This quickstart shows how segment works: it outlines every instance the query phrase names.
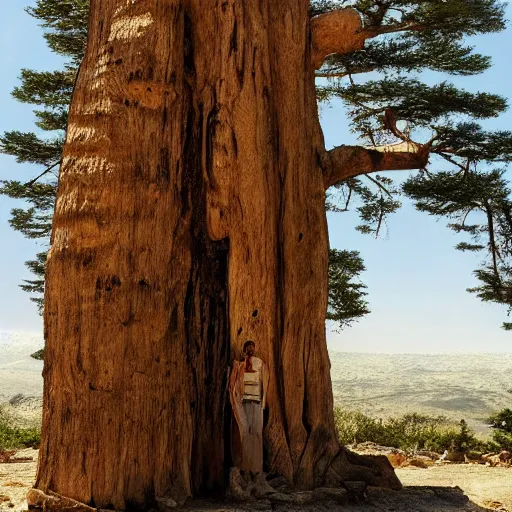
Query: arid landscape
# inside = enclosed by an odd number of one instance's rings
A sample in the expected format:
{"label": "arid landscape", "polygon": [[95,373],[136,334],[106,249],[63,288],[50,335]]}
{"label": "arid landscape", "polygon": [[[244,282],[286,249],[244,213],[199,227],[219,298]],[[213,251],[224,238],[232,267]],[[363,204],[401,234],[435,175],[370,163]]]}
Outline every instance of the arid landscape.
{"label": "arid landscape", "polygon": [[[457,421],[464,418],[476,432],[485,433],[488,429],[485,422],[491,413],[512,405],[512,354],[367,354],[331,352],[331,371],[335,405],[351,410],[359,410],[371,416],[386,418],[412,412],[433,415],[442,415]],[[41,335],[0,333],[0,403],[8,402],[18,395],[13,404],[18,413],[29,418],[37,413],[42,393],[42,362],[32,359],[30,355],[42,347]]]}
{"label": "arid landscape", "polygon": [[[472,428],[484,435],[487,431],[485,420],[490,413],[511,405],[512,395],[508,390],[512,387],[512,355],[487,354],[467,355],[397,355],[338,353],[331,353],[333,386],[336,405],[352,410],[359,410],[371,416],[384,418],[410,412],[448,416],[455,420],[466,419]],[[343,505],[342,510],[361,511],[365,510],[414,512],[471,511],[491,510],[512,511],[512,468],[452,464],[432,467],[428,469],[408,468],[398,469],[397,473],[406,487],[406,493],[389,493],[372,501],[372,491],[367,505]],[[39,421],[41,409],[42,379],[41,375],[43,363],[30,358],[30,354],[41,348],[41,337],[34,335],[0,333],[0,403],[25,424],[35,424]],[[32,462],[0,464],[0,494],[5,500],[0,505],[1,510],[24,510],[24,497],[34,480],[37,463],[37,450],[28,449],[18,453],[18,457],[33,457]],[[226,511],[243,510],[240,506],[219,508],[211,504],[196,505],[195,510]],[[275,506],[268,503],[268,510],[297,510],[297,507]],[[320,504],[302,509],[319,511],[324,509]],[[267,503],[257,504],[258,510],[266,510]]]}
{"label": "arid landscape", "polygon": [[386,418],[412,412],[431,415],[442,415],[457,421],[464,418],[475,431],[483,434],[487,432],[486,420],[491,413],[512,405],[512,354],[401,354],[397,355],[341,353],[330,353],[332,366],[331,370],[335,403],[343,408],[361,411],[371,416]]}

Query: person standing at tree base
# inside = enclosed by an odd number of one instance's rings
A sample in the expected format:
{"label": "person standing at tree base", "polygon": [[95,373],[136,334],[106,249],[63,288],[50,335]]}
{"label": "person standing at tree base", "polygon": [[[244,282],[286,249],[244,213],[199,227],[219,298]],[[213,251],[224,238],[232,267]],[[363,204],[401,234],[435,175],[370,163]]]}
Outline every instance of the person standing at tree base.
{"label": "person standing at tree base", "polygon": [[269,374],[267,366],[261,359],[255,356],[255,342],[248,339],[243,346],[244,359],[233,364],[229,387],[231,403],[236,426],[233,430],[234,436],[232,447],[234,464],[245,475],[256,479],[263,471],[263,413],[265,408]]}

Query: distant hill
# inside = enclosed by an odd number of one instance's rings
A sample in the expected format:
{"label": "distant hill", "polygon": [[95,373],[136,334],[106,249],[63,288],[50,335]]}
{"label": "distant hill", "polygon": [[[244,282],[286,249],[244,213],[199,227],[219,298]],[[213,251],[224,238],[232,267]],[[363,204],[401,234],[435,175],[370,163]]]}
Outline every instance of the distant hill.
{"label": "distant hill", "polygon": [[[349,410],[359,410],[371,416],[385,418],[411,412],[435,415],[443,415],[458,421],[464,417],[477,432],[487,432],[485,421],[490,414],[505,407],[512,406],[512,379],[512,354],[454,354],[440,355],[402,354],[398,355],[343,353],[331,352],[331,371],[335,404]],[[29,409],[40,407],[43,383],[41,374],[44,363],[33,359],[29,356],[43,346],[42,336],[35,334],[0,332],[0,404],[11,400],[18,411],[24,415],[30,413]]]}
{"label": "distant hill", "polygon": [[359,410],[371,416],[385,418],[411,412],[435,415],[443,415],[458,421],[463,418],[478,432],[488,432],[485,421],[490,414],[505,407],[512,407],[512,354],[402,354],[398,355],[343,353],[331,353],[331,371],[335,404],[350,410]]}
{"label": "distant hill", "polygon": [[10,333],[0,332],[0,403],[10,400],[14,396],[21,393],[28,396],[42,396],[42,374],[43,362],[35,360],[29,356],[44,346],[43,339],[41,335],[29,333]]}
{"label": "distant hill", "polygon": [[41,335],[29,333],[10,333],[0,332],[0,402],[7,411],[16,417],[17,423],[28,426],[39,423],[42,409],[42,401],[43,381],[42,376],[43,362],[35,360],[29,356],[43,347],[43,340]]}

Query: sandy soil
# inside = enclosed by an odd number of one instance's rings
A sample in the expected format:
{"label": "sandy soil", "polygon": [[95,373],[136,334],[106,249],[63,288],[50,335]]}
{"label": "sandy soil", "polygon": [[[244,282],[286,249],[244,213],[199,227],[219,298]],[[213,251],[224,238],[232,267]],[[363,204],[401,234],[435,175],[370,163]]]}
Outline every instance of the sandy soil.
{"label": "sandy soil", "polygon": [[[479,512],[487,510],[506,512],[512,512],[512,468],[494,468],[478,465],[446,465],[427,469],[408,468],[396,470],[405,487],[403,491],[397,492],[378,489],[368,489],[368,500],[364,503],[355,503],[348,505],[338,505],[332,502],[318,503],[301,507],[288,504],[277,505],[265,500],[253,504],[239,505],[222,504],[210,502],[193,502],[184,508],[198,512],[233,512],[253,510],[291,512],[300,511],[319,512],[339,510],[354,512]],[[0,510],[9,510],[19,512],[27,510],[25,495],[34,482],[37,465],[37,450],[27,449],[17,453],[16,457],[34,457],[32,462],[0,464]]]}
{"label": "sandy soil", "polygon": [[491,467],[475,464],[455,464],[453,465],[433,466],[428,469],[411,468],[395,470],[404,486],[415,486],[419,485],[432,486],[457,486],[463,490],[470,500],[483,506],[493,509],[506,510],[512,512],[512,467]]}
{"label": "sandy soil", "polygon": [[17,451],[16,458],[32,457],[33,461],[31,462],[0,464],[0,510],[6,510],[17,511],[27,510],[25,496],[28,490],[34,484],[37,465],[37,459],[38,451],[31,449]]}

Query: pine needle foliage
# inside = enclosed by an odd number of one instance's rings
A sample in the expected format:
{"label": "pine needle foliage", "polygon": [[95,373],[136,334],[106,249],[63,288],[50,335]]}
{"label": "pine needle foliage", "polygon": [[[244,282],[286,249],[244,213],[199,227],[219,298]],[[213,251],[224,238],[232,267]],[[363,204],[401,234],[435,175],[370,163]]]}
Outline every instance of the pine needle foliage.
{"label": "pine needle foliage", "polygon": [[[434,85],[423,82],[421,73],[427,69],[449,75],[471,76],[483,72],[491,66],[491,58],[477,52],[467,41],[467,37],[502,31],[505,27],[504,4],[496,0],[312,0],[310,11],[312,17],[337,9],[351,7],[359,12],[364,30],[376,35],[366,42],[364,49],[347,54],[329,56],[316,75],[325,79],[317,87],[317,99],[324,103],[338,97],[346,104],[351,128],[364,146],[376,146],[409,141],[417,135],[435,157],[441,159],[451,168],[443,173],[422,172],[399,190],[388,177],[362,177],[337,184],[328,194],[327,209],[340,212],[355,206],[361,217],[360,231],[376,236],[382,232],[387,216],[399,208],[401,192],[413,198],[421,209],[433,215],[462,216],[471,208],[485,218],[472,230],[459,219],[452,228],[470,237],[457,245],[461,251],[481,251],[488,255],[485,265],[475,272],[482,285],[471,290],[483,299],[512,305],[507,255],[510,227],[507,223],[508,193],[501,171],[476,171],[483,164],[508,163],[512,157],[512,133],[507,131],[486,131],[477,121],[498,117],[508,107],[505,99],[491,92],[471,92],[460,89],[445,79]],[[38,0],[26,11],[39,21],[49,48],[66,59],[61,68],[54,71],[21,70],[20,84],[12,93],[17,100],[35,105],[36,124],[48,137],[13,130],[0,135],[0,151],[15,157],[18,162],[41,165],[38,174],[0,183],[0,193],[24,201],[24,207],[13,209],[10,224],[28,237],[48,241],[69,104],[78,68],[84,53],[87,35],[88,0]],[[367,312],[364,288],[357,280],[363,266],[358,253],[334,250],[331,254],[330,313],[344,327]],[[40,305],[44,282],[45,257],[43,252],[27,264],[37,278],[22,285],[28,292],[35,293]],[[458,190],[462,174],[466,181],[463,194]],[[491,212],[494,240],[490,239],[489,208]],[[478,202],[468,200],[476,197],[478,190]]]}
{"label": "pine needle foliage", "polygon": [[[44,38],[52,51],[66,58],[61,69],[50,71],[21,70],[20,85],[14,88],[12,95],[17,101],[35,105],[36,126],[43,132],[49,132],[47,137],[40,136],[33,132],[25,133],[15,130],[0,135],[0,152],[16,157],[16,162],[35,164],[43,167],[32,176],[20,175],[19,180],[0,180],[0,194],[22,201],[22,207],[12,209],[9,222],[11,226],[29,238],[41,240],[45,246],[49,241],[61,156],[67,124],[68,109],[79,64],[84,54],[87,34],[88,0],[37,0],[34,6],[25,10],[39,21],[44,31]],[[46,251],[37,254],[34,260],[27,261],[26,265],[34,275],[34,279],[24,281],[20,288],[32,294],[32,298],[42,312]]]}

